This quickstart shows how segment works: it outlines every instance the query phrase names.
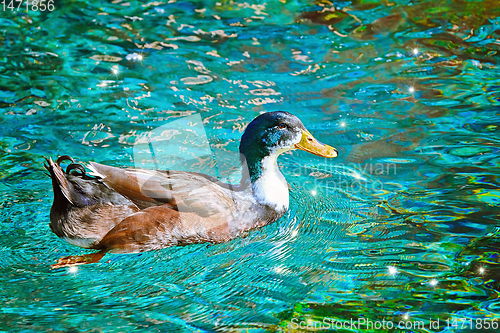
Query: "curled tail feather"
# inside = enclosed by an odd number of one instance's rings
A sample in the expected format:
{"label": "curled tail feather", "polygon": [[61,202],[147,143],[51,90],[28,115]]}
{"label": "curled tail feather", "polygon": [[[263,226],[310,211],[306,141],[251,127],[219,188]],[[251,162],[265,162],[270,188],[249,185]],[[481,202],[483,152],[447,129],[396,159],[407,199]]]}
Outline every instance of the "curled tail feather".
{"label": "curled tail feather", "polygon": [[[76,180],[76,179],[80,179],[84,181],[93,180],[100,180],[102,177],[93,177],[88,175],[83,165],[74,162],[74,160],[69,156],[65,155],[59,157],[55,162],[50,158],[45,158],[44,166],[48,171],[52,181],[54,193],[62,199],[64,197],[71,205],[82,206],[88,205],[92,201],[88,193],[80,187],[83,183]],[[72,162],[67,166],[65,172],[60,165],[65,159]]]}
{"label": "curled tail feather", "polygon": [[55,164],[51,158],[45,158],[47,163],[44,163],[44,166],[48,171],[52,180],[54,193],[60,192],[71,204],[75,204],[74,203],[71,197],[71,189],[64,172],[60,166],[61,158],[59,158]]}

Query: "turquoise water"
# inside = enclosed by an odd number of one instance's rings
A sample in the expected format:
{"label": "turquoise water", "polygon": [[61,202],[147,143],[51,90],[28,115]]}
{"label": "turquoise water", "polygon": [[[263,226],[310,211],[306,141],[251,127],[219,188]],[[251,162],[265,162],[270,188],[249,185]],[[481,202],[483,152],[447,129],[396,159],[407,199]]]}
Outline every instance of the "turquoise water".
{"label": "turquoise water", "polygon": [[[500,118],[500,7],[496,0],[370,1],[313,1],[227,2],[193,1],[145,2],[120,0],[110,1],[56,1],[54,12],[0,11],[0,116],[1,128],[0,211],[0,332],[76,332],[253,331],[300,330],[297,323],[309,324],[325,320],[360,320],[424,323],[416,332],[466,331],[500,318],[499,286]],[[58,258],[89,252],[59,240],[48,228],[52,189],[42,166],[43,156],[71,155],[77,159],[133,168],[139,161],[134,157],[139,143],[165,124],[189,115],[201,117],[206,136],[200,145],[182,126],[164,155],[175,156],[163,162],[176,169],[206,172],[234,182],[238,169],[236,153],[243,128],[262,111],[285,110],[297,115],[316,138],[339,149],[339,157],[330,161],[299,151],[279,157],[282,172],[290,183],[290,211],[278,221],[244,238],[218,245],[196,245],[138,254],[106,255],[99,264],[79,266],[77,271],[49,269]],[[439,327],[429,326],[439,319]]]}

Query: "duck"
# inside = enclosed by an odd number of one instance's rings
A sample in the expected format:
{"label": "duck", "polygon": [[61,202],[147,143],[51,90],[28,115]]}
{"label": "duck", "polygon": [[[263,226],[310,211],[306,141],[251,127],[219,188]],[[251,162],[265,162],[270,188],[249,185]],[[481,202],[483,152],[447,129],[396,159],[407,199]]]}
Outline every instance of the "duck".
{"label": "duck", "polygon": [[[242,167],[241,181],[236,184],[225,183],[212,176],[194,172],[169,170],[123,169],[90,161],[86,166],[92,172],[87,172],[85,166],[66,154],[54,160],[45,157],[44,166],[51,178],[54,198],[50,213],[50,228],[55,235],[70,244],[98,252],[60,258],[52,269],[99,262],[106,253],[133,253],[151,251],[169,247],[203,243],[223,243],[248,234],[251,230],[263,227],[276,221],[286,213],[289,207],[289,189],[287,181],[279,169],[277,159],[282,153],[297,149],[326,158],[332,158],[338,156],[338,150],[315,139],[302,123],[298,117],[285,111],[275,111],[261,114],[248,124],[241,138],[239,150]],[[64,170],[61,164],[66,161],[70,162]]]}

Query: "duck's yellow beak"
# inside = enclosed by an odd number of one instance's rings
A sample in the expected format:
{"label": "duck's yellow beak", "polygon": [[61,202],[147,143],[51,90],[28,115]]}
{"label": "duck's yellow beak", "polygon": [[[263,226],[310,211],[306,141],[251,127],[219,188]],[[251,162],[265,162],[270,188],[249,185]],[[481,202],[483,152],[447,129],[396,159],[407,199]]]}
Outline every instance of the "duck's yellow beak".
{"label": "duck's yellow beak", "polygon": [[309,131],[305,130],[301,130],[302,132],[302,137],[299,143],[295,144],[295,148],[300,149],[319,156],[330,158],[336,157],[338,155],[338,151],[334,148],[330,146],[324,144],[315,139]]}

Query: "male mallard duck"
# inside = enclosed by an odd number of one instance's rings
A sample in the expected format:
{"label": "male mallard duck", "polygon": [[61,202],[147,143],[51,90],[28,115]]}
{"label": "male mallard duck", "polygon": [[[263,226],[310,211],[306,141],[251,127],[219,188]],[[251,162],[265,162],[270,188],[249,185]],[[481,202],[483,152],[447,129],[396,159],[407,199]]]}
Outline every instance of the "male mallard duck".
{"label": "male mallard duck", "polygon": [[262,114],[254,119],[247,127],[241,139],[240,150],[244,172],[240,184],[236,185],[225,184],[210,176],[199,173],[165,170],[122,169],[91,162],[89,167],[95,176],[86,175],[83,165],[71,163],[64,172],[60,165],[63,160],[73,160],[68,156],[62,156],[54,163],[50,158],[45,165],[52,179],[54,199],[50,214],[50,228],[58,236],[73,245],[101,251],[92,254],[62,258],[53,268],[99,261],[106,252],[121,253],[143,252],[168,247],[208,242],[217,243],[229,241],[252,229],[264,226],[277,220],[287,211],[289,204],[288,184],[277,166],[277,157],[285,151],[299,149],[324,157],[336,157],[338,152],[334,148],[319,142],[310,134],[299,119],[290,113],[279,111]]}

